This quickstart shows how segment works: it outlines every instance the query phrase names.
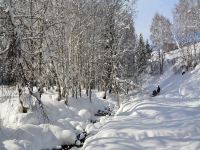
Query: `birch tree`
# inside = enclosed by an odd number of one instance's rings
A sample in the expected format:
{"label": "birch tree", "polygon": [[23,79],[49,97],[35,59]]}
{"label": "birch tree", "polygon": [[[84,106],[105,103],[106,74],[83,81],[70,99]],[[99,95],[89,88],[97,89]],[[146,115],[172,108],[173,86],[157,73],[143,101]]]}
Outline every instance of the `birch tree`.
{"label": "birch tree", "polygon": [[163,72],[163,70],[164,56],[165,58],[164,53],[166,51],[165,47],[166,48],[165,44],[170,43],[172,43],[173,39],[172,37],[172,33],[171,29],[172,29],[170,21],[165,17],[157,13],[154,17],[152,22],[150,30],[151,34],[150,37],[152,42],[155,46],[155,47],[158,52],[159,68],[160,74],[164,73]]}

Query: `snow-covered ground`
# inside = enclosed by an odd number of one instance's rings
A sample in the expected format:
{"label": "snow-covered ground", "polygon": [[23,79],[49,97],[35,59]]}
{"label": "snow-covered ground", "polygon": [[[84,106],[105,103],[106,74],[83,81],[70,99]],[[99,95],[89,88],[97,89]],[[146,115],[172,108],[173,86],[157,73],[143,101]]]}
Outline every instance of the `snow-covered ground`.
{"label": "snow-covered ground", "polygon": [[[102,100],[103,92],[93,91],[92,98],[93,102],[90,103],[88,97],[83,94],[83,97],[77,100],[73,98],[69,98],[69,106],[65,106],[64,101],[57,102],[56,98],[57,94],[54,90],[46,91],[42,96],[42,100],[45,112],[48,116],[49,122],[36,107],[35,100],[27,94],[25,97],[27,106],[31,104],[33,106],[27,114],[19,113],[19,102],[17,93],[15,88],[1,87],[0,94],[0,150],[32,150],[51,149],[57,146],[65,144],[69,145],[74,144],[77,139],[77,135],[86,130],[88,135],[83,147],[79,149],[86,150],[157,150],[200,150],[200,65],[197,65],[194,69],[187,72],[183,75],[174,73],[172,59],[177,58],[176,53],[172,52],[166,55],[165,70],[163,76],[147,76],[146,79],[148,79],[141,89],[138,89],[123,97],[123,101],[119,109],[115,109],[112,116],[97,117],[93,115],[99,110],[104,110],[106,106],[114,107],[115,103],[112,96],[107,100]],[[155,97],[151,97],[152,92],[158,85],[162,88],[160,94]],[[95,123],[90,123],[91,120],[95,120],[100,120]],[[74,150],[79,148],[73,147]]]}
{"label": "snow-covered ground", "polygon": [[[42,95],[42,101],[44,104],[45,113],[47,114],[49,119],[49,123],[47,122],[46,118],[41,115],[41,111],[37,110],[36,106],[31,109],[28,113],[20,113],[18,108],[19,104],[18,96],[15,88],[1,87],[1,91],[0,110],[0,150],[32,150],[51,149],[57,146],[68,144],[66,145],[74,144],[77,139],[77,135],[84,131],[87,125],[91,125],[90,120],[96,120],[94,115],[99,109],[103,111],[105,107],[109,106],[113,107],[113,104],[101,99],[103,93],[101,93],[94,91],[92,98],[93,102],[91,103],[89,102],[89,98],[83,94],[83,97],[78,99],[70,98],[69,101],[69,106],[65,106],[64,101],[57,102],[57,94],[54,90],[46,92]],[[26,99],[34,104],[34,99],[28,95],[25,95]]]}
{"label": "snow-covered ground", "polygon": [[161,97],[149,99],[146,98],[142,99],[133,99],[130,101],[123,104],[115,117],[111,118],[104,124],[101,127],[96,135],[86,140],[85,145],[83,149],[88,150],[96,149],[97,150],[107,149],[130,150],[185,150],[196,150],[200,149],[200,103],[195,100],[185,100],[184,102],[177,99],[168,99],[167,101]]}
{"label": "snow-covered ground", "polygon": [[[200,64],[194,70],[186,72],[184,75],[174,73],[173,68],[168,61],[166,62],[165,73],[161,76],[148,77],[149,79],[140,91],[133,92],[126,97],[121,106],[116,112],[115,116],[105,118],[96,130],[97,131],[95,135],[87,139],[82,149],[87,150],[103,150],[101,149],[110,150],[175,150],[200,150]],[[150,96],[153,90],[156,89],[157,85],[160,85],[161,91],[159,95],[155,97]]]}

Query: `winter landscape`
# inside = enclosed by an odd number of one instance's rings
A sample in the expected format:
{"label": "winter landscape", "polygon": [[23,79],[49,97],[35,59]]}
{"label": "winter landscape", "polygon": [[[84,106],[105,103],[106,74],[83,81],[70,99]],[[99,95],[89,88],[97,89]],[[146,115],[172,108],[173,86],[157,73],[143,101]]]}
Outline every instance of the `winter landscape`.
{"label": "winter landscape", "polygon": [[[135,26],[140,16],[137,8],[141,1],[145,3],[149,0],[0,0],[0,150],[200,150],[200,0],[176,0],[171,11],[171,19],[157,12],[154,15],[149,26],[149,36],[140,34]],[[165,4],[172,3],[168,0]]]}

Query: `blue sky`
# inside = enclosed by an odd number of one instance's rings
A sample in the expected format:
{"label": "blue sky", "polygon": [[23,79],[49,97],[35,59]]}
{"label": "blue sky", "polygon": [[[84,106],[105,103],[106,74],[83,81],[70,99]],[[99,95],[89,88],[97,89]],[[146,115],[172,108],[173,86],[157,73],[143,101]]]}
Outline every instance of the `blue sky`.
{"label": "blue sky", "polygon": [[150,33],[150,26],[155,13],[157,12],[163,15],[171,20],[172,20],[172,11],[175,6],[175,4],[177,4],[179,0],[138,0],[137,5],[137,14],[135,22],[136,32],[139,33],[137,34],[142,33],[145,39],[149,39]]}

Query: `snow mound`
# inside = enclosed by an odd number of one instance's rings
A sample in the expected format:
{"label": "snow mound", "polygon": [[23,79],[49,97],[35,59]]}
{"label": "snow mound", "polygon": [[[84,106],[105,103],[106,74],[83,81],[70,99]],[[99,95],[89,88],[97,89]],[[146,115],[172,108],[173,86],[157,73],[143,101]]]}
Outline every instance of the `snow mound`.
{"label": "snow mound", "polygon": [[69,130],[63,130],[61,136],[61,141],[62,145],[70,145],[75,143],[76,138],[76,134],[73,132]]}
{"label": "snow mound", "polygon": [[90,120],[91,118],[91,114],[88,110],[84,109],[81,109],[78,113],[79,116],[85,120]]}
{"label": "snow mound", "polygon": [[5,148],[9,150],[21,150],[22,148],[19,144],[18,142],[17,144],[17,140],[8,140],[3,142]]}

